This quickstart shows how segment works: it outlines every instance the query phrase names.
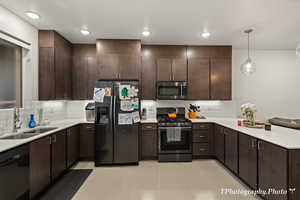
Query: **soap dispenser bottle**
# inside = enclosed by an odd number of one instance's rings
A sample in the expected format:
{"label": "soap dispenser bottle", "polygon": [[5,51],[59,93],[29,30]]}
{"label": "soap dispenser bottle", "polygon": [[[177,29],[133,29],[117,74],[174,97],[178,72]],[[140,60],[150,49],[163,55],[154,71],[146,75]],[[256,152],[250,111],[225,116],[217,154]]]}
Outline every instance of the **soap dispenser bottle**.
{"label": "soap dispenser bottle", "polygon": [[30,119],[28,125],[29,128],[35,128],[36,126],[36,122],[33,114],[30,114]]}

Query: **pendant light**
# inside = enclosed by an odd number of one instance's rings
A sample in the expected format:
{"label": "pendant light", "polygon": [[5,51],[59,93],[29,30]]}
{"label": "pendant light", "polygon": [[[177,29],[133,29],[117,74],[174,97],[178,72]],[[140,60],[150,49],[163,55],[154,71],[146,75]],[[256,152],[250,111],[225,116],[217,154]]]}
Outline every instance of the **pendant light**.
{"label": "pendant light", "polygon": [[248,76],[252,74],[256,71],[256,65],[252,60],[250,57],[250,33],[253,32],[253,29],[248,29],[243,32],[246,33],[248,38],[248,57],[246,61],[241,65],[241,69],[242,73]]}
{"label": "pendant light", "polygon": [[298,46],[296,48],[296,55],[300,57],[300,44],[298,44]]}

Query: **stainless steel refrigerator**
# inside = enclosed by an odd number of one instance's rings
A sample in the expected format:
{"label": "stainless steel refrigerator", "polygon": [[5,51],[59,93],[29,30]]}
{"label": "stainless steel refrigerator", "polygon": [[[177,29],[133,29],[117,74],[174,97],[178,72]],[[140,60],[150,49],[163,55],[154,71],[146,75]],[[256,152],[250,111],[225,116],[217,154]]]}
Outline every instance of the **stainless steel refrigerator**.
{"label": "stainless steel refrigerator", "polygon": [[115,164],[138,164],[139,151],[138,138],[140,109],[139,90],[139,81],[115,81],[106,80],[104,81],[98,81],[94,90],[98,89],[102,91],[100,98],[95,101],[95,113],[96,111],[95,122],[96,129],[95,138],[95,166]]}

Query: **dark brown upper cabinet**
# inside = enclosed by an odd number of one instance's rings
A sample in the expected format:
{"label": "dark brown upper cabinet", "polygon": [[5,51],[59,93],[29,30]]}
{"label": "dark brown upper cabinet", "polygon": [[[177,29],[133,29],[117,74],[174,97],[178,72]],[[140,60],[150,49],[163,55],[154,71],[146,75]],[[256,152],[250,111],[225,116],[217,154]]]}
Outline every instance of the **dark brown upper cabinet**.
{"label": "dark brown upper cabinet", "polygon": [[210,62],[209,58],[190,58],[188,61],[188,99],[193,100],[209,100],[210,98]]}
{"label": "dark brown upper cabinet", "polygon": [[156,98],[156,74],[157,76],[156,69],[156,63],[154,58],[150,55],[148,50],[147,47],[143,46],[142,51],[142,55],[141,74],[141,85],[142,99],[145,100],[155,100]]}
{"label": "dark brown upper cabinet", "polygon": [[231,100],[231,62],[232,50],[231,46],[188,46],[187,50],[188,60],[188,81],[189,85],[188,92],[188,99],[195,100]]}
{"label": "dark brown upper cabinet", "polygon": [[231,100],[232,98],[232,71],[231,66],[232,66],[230,58],[215,58],[211,60],[211,100]]}
{"label": "dark brown upper cabinet", "polygon": [[171,81],[172,79],[172,59],[164,58],[158,58],[157,61],[157,80],[160,81]]}
{"label": "dark brown upper cabinet", "polygon": [[72,68],[71,70],[72,63],[71,59],[72,55],[72,44],[56,32],[51,30],[40,30],[39,33],[39,100],[58,100],[71,99],[72,95],[71,82],[71,78]]}
{"label": "dark brown upper cabinet", "polygon": [[134,80],[132,79],[139,80],[140,78],[140,70],[141,60],[140,56],[141,50],[141,42],[138,40],[113,40],[99,39],[96,43],[96,48],[97,66],[99,69],[100,73],[99,75],[100,79],[117,79]]}
{"label": "dark brown upper cabinet", "polygon": [[160,81],[186,81],[187,79],[187,59],[185,58],[158,58],[157,61],[157,80]]}
{"label": "dark brown upper cabinet", "polygon": [[98,69],[97,70],[96,59],[96,45],[94,44],[74,44],[73,47],[73,68],[72,79],[73,99],[76,100],[89,100],[93,98],[93,89],[95,86],[96,82],[100,77],[100,73]]}

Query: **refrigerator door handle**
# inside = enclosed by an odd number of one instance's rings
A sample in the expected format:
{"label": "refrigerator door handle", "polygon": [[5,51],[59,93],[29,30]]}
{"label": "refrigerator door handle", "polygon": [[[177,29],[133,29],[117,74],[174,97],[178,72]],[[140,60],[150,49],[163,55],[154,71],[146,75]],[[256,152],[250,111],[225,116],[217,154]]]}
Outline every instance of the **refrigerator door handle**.
{"label": "refrigerator door handle", "polygon": [[116,96],[111,97],[113,98],[113,114],[112,112],[113,118],[113,125],[111,126],[115,127],[116,123]]}

